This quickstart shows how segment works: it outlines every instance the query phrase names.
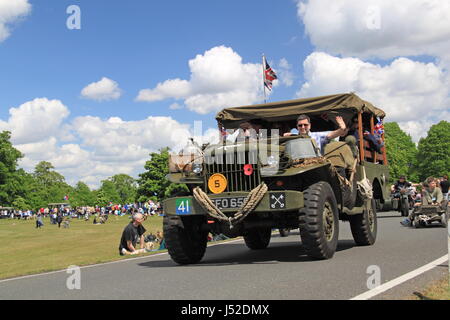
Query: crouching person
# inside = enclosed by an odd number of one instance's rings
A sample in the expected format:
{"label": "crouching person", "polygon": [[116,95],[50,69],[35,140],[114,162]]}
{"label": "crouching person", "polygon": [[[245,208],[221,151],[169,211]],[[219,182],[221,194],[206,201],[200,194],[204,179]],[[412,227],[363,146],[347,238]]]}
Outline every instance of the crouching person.
{"label": "crouching person", "polygon": [[[122,234],[119,249],[120,255],[134,255],[142,253],[149,252],[145,247],[144,234],[146,231],[142,224],[145,219],[144,215],[140,213],[134,213],[132,217],[132,221],[126,226]],[[136,249],[137,241],[140,240],[140,245],[141,249]]]}

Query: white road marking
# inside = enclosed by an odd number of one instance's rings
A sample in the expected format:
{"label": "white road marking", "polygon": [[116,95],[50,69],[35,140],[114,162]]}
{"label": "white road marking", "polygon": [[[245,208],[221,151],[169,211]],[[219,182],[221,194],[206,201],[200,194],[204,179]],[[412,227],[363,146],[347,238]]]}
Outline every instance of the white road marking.
{"label": "white road marking", "polygon": [[390,289],[426,272],[445,262],[450,258],[448,254],[430,263],[410,272],[392,280],[385,283],[375,288],[357,296],[350,299],[351,300],[367,300]]}

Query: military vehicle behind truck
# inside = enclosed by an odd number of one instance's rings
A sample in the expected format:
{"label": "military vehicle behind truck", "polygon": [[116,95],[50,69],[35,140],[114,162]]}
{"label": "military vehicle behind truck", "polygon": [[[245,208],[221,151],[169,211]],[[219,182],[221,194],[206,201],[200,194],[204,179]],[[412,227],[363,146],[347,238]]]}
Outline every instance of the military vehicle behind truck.
{"label": "military vehicle behind truck", "polygon": [[[216,115],[216,120],[223,139],[219,144],[201,146],[193,145],[188,152],[170,156],[170,173],[167,178],[172,182],[186,184],[191,192],[187,195],[168,199],[164,201],[164,232],[168,251],[172,259],[179,264],[198,263],[203,257],[206,249],[208,233],[223,234],[231,238],[242,236],[249,249],[256,250],[264,249],[269,245],[273,229],[299,229],[301,242],[310,258],[317,259],[328,259],[334,257],[339,237],[339,220],[349,221],[355,244],[363,246],[374,245],[377,235],[377,210],[389,197],[389,173],[385,147],[379,153],[371,149],[367,141],[360,139],[353,150],[345,141],[333,141],[326,145],[323,155],[310,137],[301,135],[285,137],[277,128],[295,129],[300,113],[310,116],[313,131],[328,131],[336,129],[335,116],[341,116],[349,127],[356,118],[359,137],[363,137],[364,130],[373,132],[375,120],[384,118],[386,113],[351,93],[224,109]],[[254,125],[249,134],[243,130],[247,124]]]}

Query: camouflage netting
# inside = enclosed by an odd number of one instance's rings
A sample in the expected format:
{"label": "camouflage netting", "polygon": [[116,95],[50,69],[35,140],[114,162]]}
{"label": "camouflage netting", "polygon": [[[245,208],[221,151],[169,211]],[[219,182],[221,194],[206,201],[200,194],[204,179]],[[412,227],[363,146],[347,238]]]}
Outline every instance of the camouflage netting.
{"label": "camouflage netting", "polygon": [[302,159],[294,160],[292,163],[292,167],[297,168],[301,168],[316,164],[324,164],[328,162],[324,157],[317,157],[315,158]]}

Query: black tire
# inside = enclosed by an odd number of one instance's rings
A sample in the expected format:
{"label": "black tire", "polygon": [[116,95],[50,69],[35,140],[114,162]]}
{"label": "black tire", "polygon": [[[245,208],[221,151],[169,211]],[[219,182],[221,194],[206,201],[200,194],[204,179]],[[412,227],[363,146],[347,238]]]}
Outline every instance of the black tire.
{"label": "black tire", "polygon": [[320,182],[310,186],[304,193],[304,208],[300,209],[299,224],[300,234],[302,242],[308,256],[314,259],[329,259],[333,257],[337,247],[339,232],[339,217],[337,203],[334,193],[330,185],[326,182]]}
{"label": "black tire", "polygon": [[372,245],[375,243],[377,235],[377,217],[376,204],[375,199],[372,199],[369,211],[364,208],[363,213],[351,216],[349,218],[351,230],[355,243],[359,246],[365,246]]}
{"label": "black tire", "polygon": [[169,222],[170,217],[165,216],[164,218],[163,225],[164,235],[168,252],[173,260],[180,265],[198,263],[203,257],[206,249],[208,232],[200,229],[204,219],[204,217],[183,217],[182,222],[184,227]]}
{"label": "black tire", "polygon": [[381,212],[383,209],[383,204],[380,199],[375,199],[376,204],[376,208],[377,212]]}
{"label": "black tire", "polygon": [[271,236],[271,232],[272,232],[271,228],[255,228],[247,230],[243,237],[245,242],[245,243],[249,249],[254,250],[259,250],[267,248],[270,242]]}
{"label": "black tire", "polygon": [[290,229],[288,228],[283,228],[279,229],[280,236],[283,237],[288,237],[290,233]]}

